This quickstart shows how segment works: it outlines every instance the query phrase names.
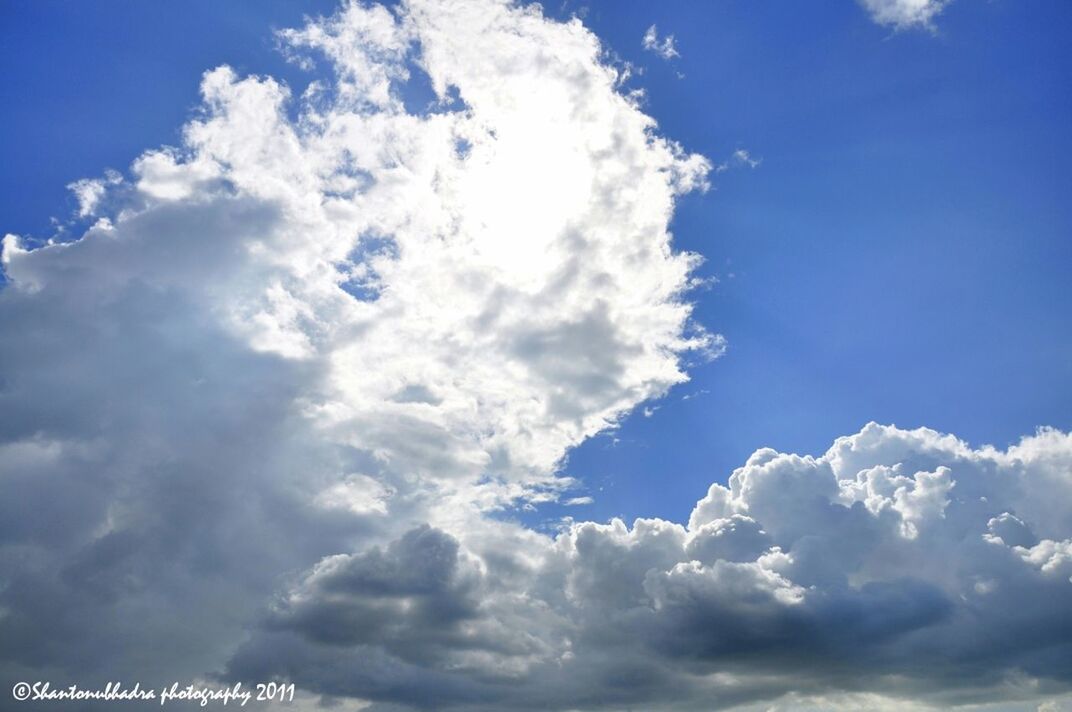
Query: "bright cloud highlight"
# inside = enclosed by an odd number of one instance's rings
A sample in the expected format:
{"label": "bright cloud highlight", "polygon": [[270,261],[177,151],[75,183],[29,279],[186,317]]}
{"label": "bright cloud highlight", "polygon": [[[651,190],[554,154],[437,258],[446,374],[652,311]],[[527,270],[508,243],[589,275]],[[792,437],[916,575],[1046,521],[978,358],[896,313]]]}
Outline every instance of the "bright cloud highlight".
{"label": "bright cloud highlight", "polygon": [[[293,681],[305,692],[374,709],[707,709],[776,700],[868,700],[878,706],[907,698],[934,705],[1061,695],[1069,689],[1072,550],[1072,438],[1044,429],[1005,451],[972,448],[950,435],[871,424],[814,458],[761,450],[698,502],[689,521],[571,522],[551,536],[494,517],[507,506],[550,501],[586,505],[559,468],[570,449],[687,379],[685,357],[717,358],[724,341],[692,321],[688,293],[700,257],[674,249],[669,225],[681,196],[706,189],[713,164],[660,134],[654,120],[619,90],[621,77],[581,21],[552,22],[538,8],[494,0],[408,0],[395,8],[348,2],[336,14],[278,34],[291,60],[330,76],[295,92],[271,77],[242,76],[225,66],[204,73],[201,111],[183,130],[182,145],[148,150],[121,176],[72,183],[82,217],[99,219],[80,239],[33,248],[14,234],[4,239],[0,358],[0,632],[3,681],[50,677],[92,683],[118,674],[151,685],[186,679]],[[411,81],[423,74],[435,95],[431,105],[414,106]],[[726,166],[759,163],[740,149]]]}
{"label": "bright cloud highlight", "polygon": [[874,22],[892,27],[899,30],[915,27],[926,29],[932,29],[934,19],[941,13],[951,0],[859,0]]}

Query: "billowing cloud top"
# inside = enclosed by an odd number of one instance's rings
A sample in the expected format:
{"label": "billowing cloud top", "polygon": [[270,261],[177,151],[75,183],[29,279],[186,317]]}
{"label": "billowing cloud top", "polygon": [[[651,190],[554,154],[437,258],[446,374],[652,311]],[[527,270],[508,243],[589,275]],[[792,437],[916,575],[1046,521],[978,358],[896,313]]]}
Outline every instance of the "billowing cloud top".
{"label": "billowing cloud top", "polygon": [[[79,240],[32,249],[15,235],[4,239],[0,358],[0,667],[4,681],[50,679],[72,682],[289,679],[309,693],[372,702],[380,708],[499,709],[710,708],[781,696],[857,693],[951,702],[994,696],[1027,698],[1067,689],[1072,551],[1072,441],[1057,431],[1042,431],[1006,452],[974,450],[948,435],[870,426],[815,459],[762,451],[698,504],[688,525],[659,521],[575,523],[550,537],[487,516],[511,501],[551,499],[570,484],[556,469],[569,449],[684,379],[684,354],[718,355],[722,341],[691,322],[686,294],[698,257],[673,250],[668,227],[678,195],[705,188],[710,163],[657,134],[655,123],[619,91],[620,77],[581,22],[555,23],[533,8],[492,0],[408,1],[393,9],[356,3],[279,35],[286,53],[302,65],[326,61],[332,81],[314,83],[298,97],[269,77],[240,77],[224,66],[204,74],[202,112],[185,127],[183,146],[147,151],[130,173],[73,183],[81,215],[98,220]],[[434,90],[430,106],[414,106],[421,75]]]}
{"label": "billowing cloud top", "polygon": [[[689,306],[681,299],[697,257],[671,250],[667,228],[676,194],[703,187],[709,163],[654,134],[655,123],[616,91],[617,74],[600,62],[600,44],[578,22],[559,24],[505,3],[461,3],[449,9],[414,1],[397,17],[380,6],[347,5],[337,16],[280,36],[299,61],[310,61],[305,52],[329,58],[337,80],[333,87],[315,83],[293,107],[288,89],[269,78],[239,78],[226,66],[207,73],[202,84],[205,116],[186,126],[184,147],[147,152],[133,166],[135,178],[119,211],[76,243],[23,252],[14,236],[6,240],[5,269],[13,284],[8,300],[44,304],[79,293],[80,309],[116,308],[134,285],[169,296],[174,308],[243,346],[311,372],[302,386],[307,419],[411,476],[435,479],[468,478],[487,473],[513,481],[546,477],[568,447],[613,423],[619,414],[684,379],[677,357],[685,350],[718,348],[717,339],[687,328]],[[431,79],[439,105],[411,114],[404,105],[405,80],[415,61]],[[74,185],[86,215],[102,201],[108,182],[84,180]]]}
{"label": "billowing cloud top", "polygon": [[[242,679],[284,675],[307,681],[311,688],[332,695],[386,699],[417,707],[455,705],[463,709],[716,708],[787,695],[792,705],[857,708],[937,707],[1062,693],[1069,685],[1072,555],[1072,467],[1072,436],[1046,429],[1005,451],[972,449],[955,438],[924,429],[908,431],[871,424],[817,458],[760,450],[697,504],[687,525],[652,519],[573,524],[553,540],[491,524],[452,535],[429,527],[414,529],[384,548],[324,559],[275,604],[262,633],[242,647],[229,666],[230,673]],[[865,697],[829,695],[837,690],[870,693]]]}

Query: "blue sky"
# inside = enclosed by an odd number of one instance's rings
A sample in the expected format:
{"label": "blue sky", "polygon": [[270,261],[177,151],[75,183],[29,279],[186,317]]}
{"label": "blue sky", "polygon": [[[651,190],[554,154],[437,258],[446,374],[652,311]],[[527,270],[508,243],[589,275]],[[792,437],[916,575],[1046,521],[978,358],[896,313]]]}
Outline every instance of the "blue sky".
{"label": "blue sky", "polygon": [[[928,710],[979,703],[991,712],[1033,712],[1071,703],[1072,582],[1072,176],[1072,4],[1007,0],[832,0],[823,3],[551,1],[541,11],[500,0],[357,2],[0,1],[0,223],[4,262],[0,296],[0,617],[0,695],[16,681],[51,677],[56,683],[295,680],[298,712],[339,701],[372,712],[443,709],[825,709]],[[691,279],[692,321],[726,340],[719,359],[699,358],[679,295]]]}
{"label": "blue sky", "polygon": [[[612,50],[644,71],[630,83],[647,91],[646,109],[669,136],[718,163],[742,147],[763,161],[757,169],[736,166],[714,177],[714,191],[684,198],[672,225],[677,246],[707,258],[700,275],[718,277],[717,286],[695,294],[697,319],[729,340],[725,357],[691,369],[692,380],[658,403],[652,418],[636,412],[617,432],[590,440],[571,454],[567,469],[597,498],[584,516],[682,516],[710,481],[727,475],[759,446],[818,455],[837,434],[854,431],[870,420],[953,432],[975,444],[1007,445],[1041,425],[1072,427],[1072,290],[1067,285],[1072,256],[1072,135],[1072,54],[1066,42],[1072,7],[1060,2],[1025,4],[1002,0],[950,5],[932,30],[895,31],[876,24],[854,2],[768,4],[619,2],[584,6],[583,19]],[[297,92],[309,77],[282,59],[269,33],[333,8],[333,3],[140,3],[108,1],[91,3],[4,3],[0,28],[8,66],[0,81],[5,106],[0,129],[9,138],[0,149],[0,210],[6,231],[47,237],[50,216],[65,218],[75,204],[64,185],[108,167],[123,168],[147,146],[179,143],[178,127],[192,114],[202,70],[220,64],[286,79]],[[681,56],[668,61],[642,49],[640,39],[649,25],[674,35]],[[568,4],[554,14],[564,18],[582,7]]]}
{"label": "blue sky", "polygon": [[[631,417],[611,449],[604,437],[587,443],[571,459],[571,471],[612,475],[614,487],[603,492],[601,514],[638,514],[626,482],[647,490],[653,463],[672,464],[681,477],[666,478],[650,490],[668,498],[666,516],[686,508],[695,485],[727,474],[760,445],[818,455],[837,433],[851,432],[870,420],[953,432],[974,444],[1007,445],[1040,425],[1068,428],[1072,422],[1072,296],[1068,276],[1072,258],[1072,177],[1065,168],[1072,159],[1072,55],[1065,37],[1072,11],[1066,3],[1021,3],[953,3],[941,17],[936,31],[893,31],[874,24],[852,3],[746,5],[739,3],[630,5],[625,13],[593,11],[589,22],[614,48],[648,68],[639,81],[650,92],[652,111],[668,134],[720,161],[741,146],[764,160],[756,171],[736,170],[715,178],[716,192],[684,200],[673,226],[678,245],[708,257],[705,273],[719,276],[720,284],[698,299],[697,317],[728,337],[727,356],[692,372],[693,382],[677,389],[653,418]],[[633,38],[650,22],[675,35],[681,57],[667,64],[641,50]],[[702,398],[681,402],[681,396],[704,391]]]}

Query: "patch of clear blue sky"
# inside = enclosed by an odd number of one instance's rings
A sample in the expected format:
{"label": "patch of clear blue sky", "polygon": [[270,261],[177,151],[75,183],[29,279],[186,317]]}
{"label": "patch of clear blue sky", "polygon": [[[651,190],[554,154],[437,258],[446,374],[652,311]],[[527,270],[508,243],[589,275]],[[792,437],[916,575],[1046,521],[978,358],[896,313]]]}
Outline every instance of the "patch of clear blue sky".
{"label": "patch of clear blue sky", "polygon": [[[565,471],[580,478],[595,504],[573,508],[546,506],[524,518],[532,524],[567,513],[586,518],[658,516],[682,520],[711,481],[722,481],[758,446],[815,454],[870,420],[951,431],[975,444],[1006,445],[1043,424],[1072,429],[1072,51],[1072,2],[956,1],[938,20],[938,32],[893,32],[872,24],[856,3],[650,2],[546,5],[559,18],[578,10],[609,47],[646,71],[632,82],[648,92],[647,108],[667,135],[719,162],[741,147],[763,160],[759,169],[734,169],[714,177],[716,191],[683,199],[673,225],[677,246],[707,256],[701,274],[720,278],[715,288],[696,294],[698,320],[729,339],[725,357],[692,370],[693,381],[674,390],[651,416],[632,414],[613,435],[595,438],[572,453]],[[298,93],[310,78],[276,54],[270,30],[299,24],[302,14],[330,12],[334,3],[97,0],[93,3],[0,1],[0,103],[0,231],[48,236],[48,216],[66,217],[75,205],[64,184],[128,165],[145,147],[179,143],[178,130],[196,105],[200,72],[219,64],[284,78]],[[676,37],[681,57],[668,62],[640,49],[640,37],[651,23]]]}

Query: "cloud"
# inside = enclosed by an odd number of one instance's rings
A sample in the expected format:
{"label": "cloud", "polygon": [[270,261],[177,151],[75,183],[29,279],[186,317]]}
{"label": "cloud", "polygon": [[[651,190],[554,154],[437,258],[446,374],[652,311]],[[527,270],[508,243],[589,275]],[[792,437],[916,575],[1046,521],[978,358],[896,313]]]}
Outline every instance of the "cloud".
{"label": "cloud", "polygon": [[745,167],[752,169],[758,168],[762,163],[762,158],[754,158],[750,152],[746,149],[736,149],[728,159],[715,166],[715,173],[722,173],[732,168]]}
{"label": "cloud", "polygon": [[642,45],[645,50],[651,51],[657,54],[664,59],[669,60],[680,56],[675,44],[675,39],[672,34],[667,35],[660,40],[658,36],[656,27],[653,23],[646,31],[642,39]]}
{"label": "cloud", "polygon": [[[240,679],[285,674],[325,693],[426,707],[472,709],[614,709],[627,704],[652,709],[711,709],[780,698],[779,708],[897,708],[910,700],[919,709],[1065,695],[1072,685],[1067,664],[1071,615],[1072,435],[1044,429],[1005,451],[971,448],[955,438],[926,429],[906,430],[871,424],[855,435],[839,438],[822,457],[804,457],[763,449],[698,502],[687,525],[655,519],[575,523],[553,538],[490,522],[452,533],[416,528],[384,550],[326,560],[309,572],[267,624],[231,661],[230,673]],[[383,670],[393,671],[390,685],[376,677]]]}
{"label": "cloud", "polygon": [[[279,36],[287,54],[319,77],[299,93],[275,80],[216,67],[202,77],[202,108],[183,130],[181,145],[147,150],[124,177],[75,184],[83,216],[101,218],[78,239],[33,249],[15,235],[4,237],[0,359],[0,680],[50,679],[96,685],[119,677],[149,686],[180,680],[293,680],[306,694],[376,709],[705,709],[766,701],[915,700],[940,706],[976,700],[1054,698],[1068,690],[1072,437],[1046,429],[1007,450],[973,449],[951,436],[871,425],[813,458],[762,450],[697,503],[689,522],[574,522],[552,537],[494,517],[505,505],[555,500],[575,484],[557,471],[569,449],[687,379],[682,362],[692,353],[717,354],[722,341],[693,323],[687,293],[699,257],[674,250],[668,226],[681,195],[706,188],[712,163],[668,140],[620,87],[597,39],[578,22],[548,21],[537,8],[490,0],[410,0],[393,9],[355,3]],[[436,93],[431,107],[410,107],[405,84],[423,73]]]}
{"label": "cloud", "polygon": [[[711,163],[659,135],[655,122],[618,91],[619,72],[603,63],[600,42],[578,22],[552,23],[536,9],[489,0],[444,4],[414,0],[393,10],[355,3],[278,36],[288,55],[319,74],[299,93],[270,77],[242,76],[225,66],[204,73],[201,106],[177,145],[147,150],[128,173],[73,183],[81,216],[101,218],[79,237],[34,249],[16,235],[4,236],[0,358],[0,636],[3,679],[48,675],[73,681],[136,676],[146,685],[218,672],[292,572],[304,571],[325,557],[391,541],[424,522],[449,528],[515,502],[552,500],[573,484],[557,468],[569,448],[614,424],[635,406],[686,380],[685,355],[717,352],[721,340],[692,322],[686,293],[699,256],[674,250],[668,226],[680,195],[705,188]],[[407,82],[420,73],[430,81],[438,99],[430,108],[406,106]]]}
{"label": "cloud", "polygon": [[933,29],[933,21],[952,0],[858,0],[876,24],[891,26],[898,31],[915,27],[925,29]]}

